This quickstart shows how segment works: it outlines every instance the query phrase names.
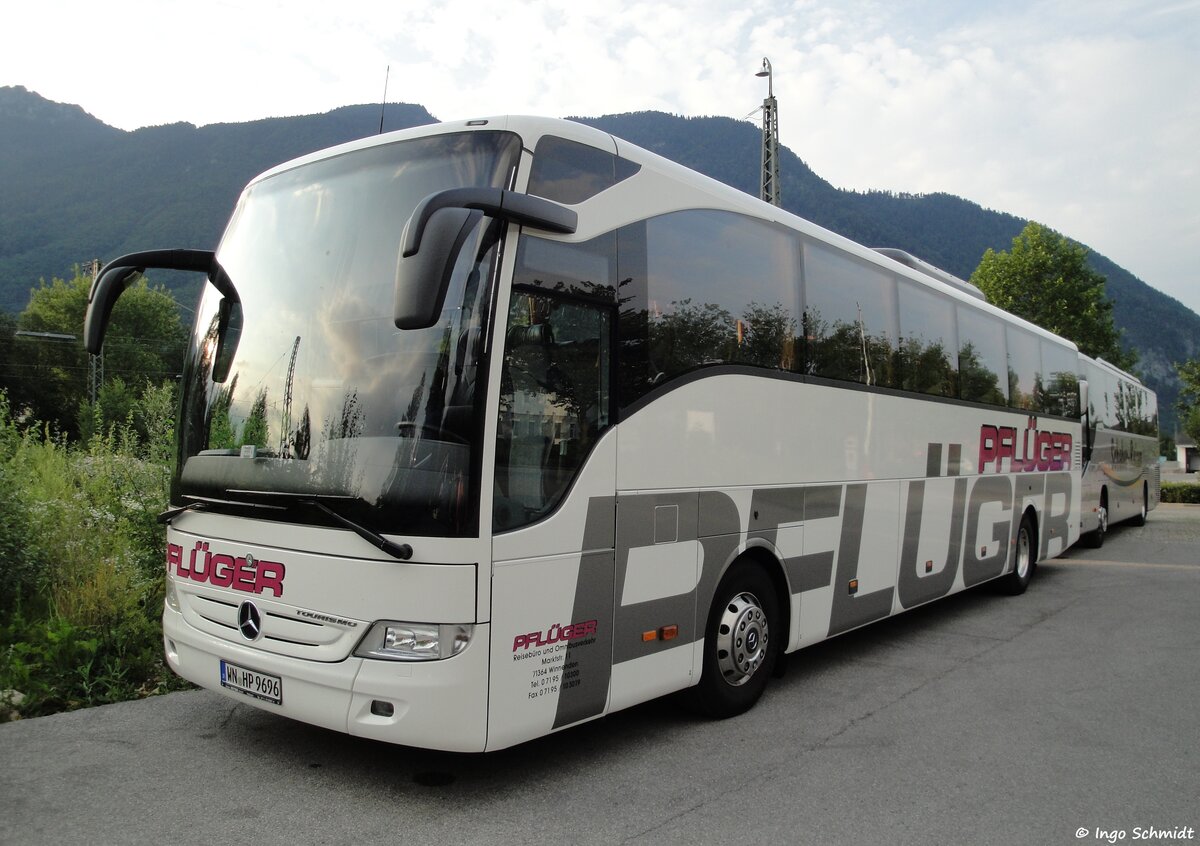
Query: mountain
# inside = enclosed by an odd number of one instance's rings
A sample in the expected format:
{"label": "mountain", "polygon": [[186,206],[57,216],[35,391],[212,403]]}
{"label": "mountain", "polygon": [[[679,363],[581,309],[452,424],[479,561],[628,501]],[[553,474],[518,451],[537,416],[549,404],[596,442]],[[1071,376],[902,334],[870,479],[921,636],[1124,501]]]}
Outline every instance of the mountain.
{"label": "mountain", "polygon": [[[76,106],[52,103],[21,87],[0,87],[0,268],[0,310],[22,311],[39,279],[66,275],[73,265],[157,246],[214,248],[244,184],[263,170],[295,156],[379,132],[380,106],[352,106],[317,115],[198,127],[183,122],[128,132],[109,127]],[[423,107],[390,103],[385,112],[385,132],[436,122]]]}
{"label": "mountain", "polygon": [[[242,186],[260,171],[298,155],[379,132],[379,105],[349,106],[323,114],[198,127],[185,123],[126,131],[107,126],[77,106],[53,103],[21,87],[0,89],[0,309],[23,310],[38,279],[66,275],[74,264],[142,249],[178,246],[208,248],[215,246]],[[780,148],[781,196],[786,209],[866,245],[902,248],[965,279],[970,276],[987,248],[1007,250],[1027,221],[948,194],[910,195],[839,190],[815,174],[792,150]],[[1108,279],[1107,290],[1126,344],[1140,352],[1139,372],[1158,394],[1165,433],[1173,430],[1178,383],[1172,364],[1200,356],[1200,316],[1092,250],[1090,262]],[[752,123],[718,117],[683,118],[654,111],[572,119],[605,130],[749,193],[758,193],[761,133]],[[387,104],[384,131],[436,122],[422,106]]]}
{"label": "mountain", "polygon": [[[1028,220],[991,210],[950,194],[905,195],[874,191],[864,193],[839,190],[820,178],[790,149],[780,148],[782,206],[804,218],[868,246],[901,248],[964,279],[970,277],[987,248],[1007,251]],[[1162,432],[1174,432],[1179,384],[1173,364],[1200,356],[1200,316],[1173,298],[1153,288],[1089,247],[1090,265],[1107,278],[1106,293],[1114,302],[1115,324],[1122,330],[1124,345],[1139,352],[1138,374],[1158,393]],[[656,113],[638,113],[591,118],[573,118],[633,142],[744,191],[759,193],[761,130],[747,122],[718,117],[685,118]]]}

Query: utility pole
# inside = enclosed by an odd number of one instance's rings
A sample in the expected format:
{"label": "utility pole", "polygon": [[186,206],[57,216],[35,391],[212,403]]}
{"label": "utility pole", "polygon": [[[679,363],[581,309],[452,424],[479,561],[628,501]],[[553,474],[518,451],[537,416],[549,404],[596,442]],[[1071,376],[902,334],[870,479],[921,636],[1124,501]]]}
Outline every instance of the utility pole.
{"label": "utility pole", "polygon": [[772,66],[765,56],[762,61],[762,69],[754,75],[758,77],[766,77],[768,81],[768,95],[762,105],[763,119],[763,126],[761,182],[760,198],[778,207],[781,203],[778,151],[778,117],[777,102],[773,92]]}

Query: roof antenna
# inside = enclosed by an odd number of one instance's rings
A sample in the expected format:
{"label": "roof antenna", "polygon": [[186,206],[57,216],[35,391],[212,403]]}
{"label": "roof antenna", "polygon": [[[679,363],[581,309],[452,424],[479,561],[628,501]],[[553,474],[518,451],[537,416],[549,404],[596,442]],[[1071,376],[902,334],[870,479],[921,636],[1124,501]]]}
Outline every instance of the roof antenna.
{"label": "roof antenna", "polygon": [[383,134],[384,122],[384,118],[386,107],[386,102],[388,82],[390,74],[390,63],[385,72],[385,81],[383,99],[381,106],[381,113],[379,129],[379,134]]}

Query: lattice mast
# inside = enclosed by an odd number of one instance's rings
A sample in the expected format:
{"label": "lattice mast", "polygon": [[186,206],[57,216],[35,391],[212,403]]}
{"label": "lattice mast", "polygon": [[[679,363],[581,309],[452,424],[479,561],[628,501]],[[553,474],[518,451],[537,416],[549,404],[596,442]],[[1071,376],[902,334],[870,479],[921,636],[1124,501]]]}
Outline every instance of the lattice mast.
{"label": "lattice mast", "polygon": [[764,100],[762,108],[762,138],[761,199],[776,206],[781,206],[781,193],[778,152],[779,142],[777,101],[773,93],[772,66],[765,56],[762,61],[762,69],[755,76],[768,78],[768,96]]}
{"label": "lattice mast", "polygon": [[285,383],[285,392],[283,405],[280,438],[279,455],[284,458],[291,458],[291,447],[289,436],[291,410],[293,394],[293,385],[298,349],[301,339],[298,335],[294,341]]}

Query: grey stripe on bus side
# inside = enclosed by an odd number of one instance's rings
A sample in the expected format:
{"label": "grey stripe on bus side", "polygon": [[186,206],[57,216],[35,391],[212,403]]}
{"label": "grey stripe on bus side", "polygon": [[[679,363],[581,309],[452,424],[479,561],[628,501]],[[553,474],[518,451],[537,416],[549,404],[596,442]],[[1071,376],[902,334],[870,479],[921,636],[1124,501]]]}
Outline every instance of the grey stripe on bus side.
{"label": "grey stripe on bus side", "polygon": [[553,728],[558,728],[602,713],[607,702],[612,670],[612,633],[614,554],[613,546],[616,497],[594,497],[589,500],[583,542],[584,552],[581,557],[571,622],[598,620],[596,636],[570,642],[566,651],[563,667],[564,687],[567,673],[572,672],[578,684],[568,689],[560,689]]}

